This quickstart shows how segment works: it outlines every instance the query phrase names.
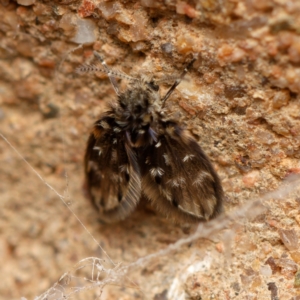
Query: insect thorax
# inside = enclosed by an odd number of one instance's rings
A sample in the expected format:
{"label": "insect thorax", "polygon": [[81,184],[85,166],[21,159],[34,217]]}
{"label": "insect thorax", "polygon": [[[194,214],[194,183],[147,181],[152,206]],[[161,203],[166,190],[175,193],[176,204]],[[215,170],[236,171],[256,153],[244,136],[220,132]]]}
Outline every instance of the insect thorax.
{"label": "insect thorax", "polygon": [[160,114],[161,108],[161,99],[158,90],[158,86],[151,83],[141,82],[136,82],[133,86],[123,93],[119,95],[117,108],[115,110],[116,123],[118,124],[120,130],[126,134],[130,144],[134,147],[138,147],[153,143],[156,139],[157,132],[154,131],[157,123],[158,114]]}

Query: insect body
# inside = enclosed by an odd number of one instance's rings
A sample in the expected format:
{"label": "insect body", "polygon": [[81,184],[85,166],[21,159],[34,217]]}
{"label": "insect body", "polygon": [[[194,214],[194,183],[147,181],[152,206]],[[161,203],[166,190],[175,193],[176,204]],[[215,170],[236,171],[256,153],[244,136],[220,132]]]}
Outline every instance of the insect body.
{"label": "insect body", "polygon": [[[134,78],[111,71],[106,65],[99,54],[95,52],[96,56],[102,61],[103,69],[93,66],[84,66],[79,68],[77,72],[101,71],[107,73],[118,96],[117,104],[110,107],[95,124],[88,141],[85,157],[85,167],[86,185],[90,198],[101,214],[101,219],[107,222],[122,220],[134,211],[142,196],[146,197],[157,210],[177,222],[196,222],[208,220],[214,217],[222,211],[223,192],[219,178],[208,158],[192,135],[176,121],[171,119],[165,114],[163,105],[192,65],[194,60],[188,65],[163,98],[160,97],[158,82],[152,79]],[[124,92],[119,92],[115,77],[126,77],[130,82],[130,87]]]}

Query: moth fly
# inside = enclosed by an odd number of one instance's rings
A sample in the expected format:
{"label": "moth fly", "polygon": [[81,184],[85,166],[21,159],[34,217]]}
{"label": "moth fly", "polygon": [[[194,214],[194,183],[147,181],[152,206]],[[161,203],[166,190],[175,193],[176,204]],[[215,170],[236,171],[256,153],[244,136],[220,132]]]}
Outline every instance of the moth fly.
{"label": "moth fly", "polygon": [[[102,221],[109,222],[123,220],[134,211],[142,196],[146,197],[155,209],[174,221],[183,223],[192,222],[206,221],[218,215],[222,210],[223,192],[220,180],[210,161],[190,132],[183,127],[178,121],[169,117],[164,104],[192,66],[195,59],[190,61],[163,97],[159,94],[159,85],[172,77],[157,80],[143,76],[139,78],[129,76],[118,71],[111,70],[106,64],[98,52],[93,53],[101,61],[102,67],[95,65],[83,65],[77,69],[77,73],[103,72],[107,74],[117,95],[117,104],[111,104],[109,108],[95,123],[87,143],[84,163],[86,188],[93,204],[99,210]],[[128,90],[120,91],[116,78],[126,79],[129,83]]]}

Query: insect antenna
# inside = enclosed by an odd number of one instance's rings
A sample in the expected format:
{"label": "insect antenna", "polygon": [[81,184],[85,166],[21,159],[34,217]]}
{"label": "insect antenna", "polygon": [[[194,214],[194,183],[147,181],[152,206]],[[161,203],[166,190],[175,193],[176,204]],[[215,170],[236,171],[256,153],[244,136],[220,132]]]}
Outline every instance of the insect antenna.
{"label": "insect antenna", "polygon": [[88,65],[90,64],[83,65],[77,68],[76,67],[76,72],[81,74],[82,73],[94,73],[98,72],[105,73],[107,74],[112,85],[117,95],[120,95],[118,84],[116,80],[116,78],[120,78],[129,80],[130,81],[137,81],[140,79],[133,77],[132,77],[119,71],[114,71],[109,68],[106,63],[102,57],[98,52],[94,51],[94,55],[99,59],[103,67],[100,67],[96,65]]}
{"label": "insect antenna", "polygon": [[196,59],[197,58],[193,58],[189,63],[184,69],[180,76],[177,78],[171,87],[166,94],[162,99],[162,106],[164,106],[165,101],[169,98],[172,93],[182,80],[188,71],[192,66]]}

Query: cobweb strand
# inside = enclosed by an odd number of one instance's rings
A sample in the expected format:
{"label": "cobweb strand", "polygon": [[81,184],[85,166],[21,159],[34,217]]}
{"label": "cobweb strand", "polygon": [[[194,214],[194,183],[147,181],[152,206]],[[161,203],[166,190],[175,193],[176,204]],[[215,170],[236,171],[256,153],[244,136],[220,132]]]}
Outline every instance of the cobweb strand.
{"label": "cobweb strand", "polygon": [[26,164],[34,173],[50,190],[54,192],[68,209],[73,215],[84,229],[97,245],[99,248],[113,265],[116,266],[116,265],[105,250],[103,248],[100,244],[88,229],[73,210],[67,203],[64,196],[59,193],[41,176],[35,169],[22,155],[8,140],[1,132],[0,136],[11,148]]}

